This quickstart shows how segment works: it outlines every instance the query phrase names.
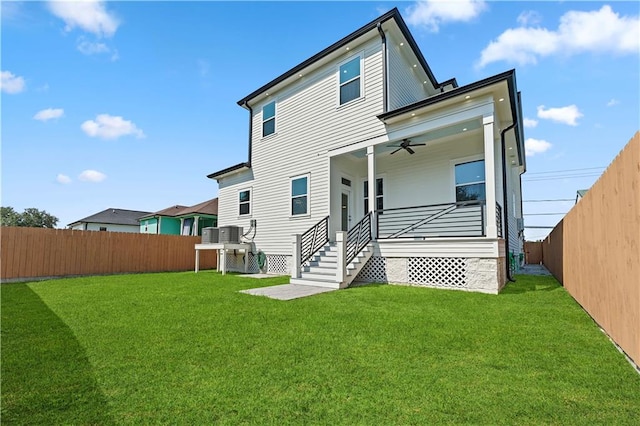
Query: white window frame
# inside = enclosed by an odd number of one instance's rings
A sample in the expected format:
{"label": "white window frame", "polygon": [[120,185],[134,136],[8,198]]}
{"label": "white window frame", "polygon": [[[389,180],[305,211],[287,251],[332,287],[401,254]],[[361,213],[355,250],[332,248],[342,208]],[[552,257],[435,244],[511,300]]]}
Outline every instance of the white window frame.
{"label": "white window frame", "polygon": [[[339,108],[347,106],[362,100],[365,98],[364,85],[364,50],[350,56],[344,60],[337,64],[336,76],[337,84],[337,89],[336,100],[337,108]],[[359,56],[360,62],[360,72],[359,76],[360,80],[360,96],[342,104],[340,102],[340,90],[343,85],[348,83],[354,80],[355,78],[343,83],[340,83],[340,70],[341,66],[351,61]]]}
{"label": "white window frame", "polygon": [[[293,176],[289,178],[289,196],[288,200],[289,206],[289,214],[290,218],[294,218],[309,217],[310,215],[310,172],[305,174]],[[292,189],[293,181],[297,180],[303,178],[307,178],[306,207],[306,213],[293,215],[292,202],[293,198],[294,198]],[[300,197],[299,195],[295,197]]]}
{"label": "white window frame", "polygon": [[[237,203],[238,208],[237,213],[238,217],[249,217],[252,215],[252,211],[253,195],[252,187],[248,187],[250,188],[245,188],[237,190],[237,197],[238,205]],[[240,205],[243,204],[248,204],[249,206],[249,212],[244,214],[240,214]],[[240,194],[244,192],[249,192],[249,201],[241,202],[240,199]]]}
{"label": "white window frame", "polygon": [[[261,109],[261,139],[264,139],[272,137],[277,134],[277,121],[278,107],[278,103],[276,99],[274,99],[264,104]],[[274,105],[274,116],[266,120],[264,118],[264,108],[271,103],[275,104]],[[264,135],[264,123],[270,120],[274,120],[274,132],[267,135]]]}
{"label": "white window frame", "polygon": [[[452,188],[451,192],[452,196],[452,203],[457,203],[456,190],[457,187],[455,177],[455,169],[456,165],[472,162],[479,161],[485,161],[485,157],[482,153],[470,156],[457,158],[450,161],[451,165],[451,178]],[[487,178],[485,172],[485,180],[483,181],[485,185],[485,195],[486,193],[486,182]],[[464,185],[474,184],[472,183],[468,183]]]}
{"label": "white window frame", "polygon": [[[377,174],[375,179],[382,179],[383,189],[382,199],[383,199],[383,204],[385,208],[390,208],[386,205],[387,185],[387,174],[385,173],[383,174]],[[362,202],[361,206],[363,209],[363,217],[369,212],[364,209],[364,201],[370,197],[365,197],[364,186],[365,182],[368,182],[368,177],[366,177],[361,179],[360,184],[360,190],[362,194]],[[377,194],[375,198],[379,197]]]}

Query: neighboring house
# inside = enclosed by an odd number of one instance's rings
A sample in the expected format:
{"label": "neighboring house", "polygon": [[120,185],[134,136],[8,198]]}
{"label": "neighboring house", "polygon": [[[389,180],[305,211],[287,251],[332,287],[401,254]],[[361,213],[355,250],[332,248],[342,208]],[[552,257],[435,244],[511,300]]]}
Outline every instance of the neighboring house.
{"label": "neighboring house", "polygon": [[214,198],[190,207],[186,206],[177,205],[161,210],[157,212],[148,214],[140,218],[140,222],[139,229],[141,233],[146,233],[176,235],[202,235],[202,229],[205,227],[213,227],[217,226],[218,199]]}
{"label": "neighboring house", "polygon": [[138,233],[140,229],[138,219],[142,216],[149,214],[149,212],[110,208],[67,225],[68,228],[76,230],[108,231],[117,232],[123,232]]}
{"label": "neighboring house", "polygon": [[575,203],[576,204],[585,196],[588,191],[588,189],[585,189],[581,190],[577,190],[576,198]]}
{"label": "neighboring house", "polygon": [[514,69],[461,87],[454,78],[438,83],[397,9],[393,9],[241,99],[238,104],[249,112],[249,160],[209,175],[219,183],[219,226],[238,225],[246,231],[254,224],[253,253],[264,252],[267,272],[292,274],[291,282],[342,288],[354,281],[403,283],[497,293],[508,279],[507,251],[519,256],[522,251],[522,203],[520,177],[526,170],[520,95]]}

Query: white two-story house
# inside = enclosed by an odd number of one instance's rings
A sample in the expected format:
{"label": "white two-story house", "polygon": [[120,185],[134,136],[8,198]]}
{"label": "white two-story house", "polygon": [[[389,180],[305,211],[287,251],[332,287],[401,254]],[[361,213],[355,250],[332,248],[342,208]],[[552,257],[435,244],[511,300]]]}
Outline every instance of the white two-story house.
{"label": "white two-story house", "polygon": [[[354,282],[389,282],[498,293],[510,276],[509,260],[522,254],[522,203],[520,177],[526,169],[520,95],[513,70],[459,87],[455,78],[438,83],[397,9],[393,9],[241,99],[238,104],[249,112],[249,159],[245,162],[208,175],[219,183],[218,226],[240,225],[253,245],[250,269],[258,271],[258,258],[266,272],[290,274],[292,283],[344,287]],[[228,265],[239,264],[240,253],[236,260],[227,258]]]}

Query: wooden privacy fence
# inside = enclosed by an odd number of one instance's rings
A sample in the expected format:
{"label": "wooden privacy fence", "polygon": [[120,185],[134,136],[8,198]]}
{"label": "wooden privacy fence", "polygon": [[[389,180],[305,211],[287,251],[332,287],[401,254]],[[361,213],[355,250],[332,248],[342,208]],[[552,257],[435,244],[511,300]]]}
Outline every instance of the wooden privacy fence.
{"label": "wooden privacy fence", "polygon": [[525,260],[525,264],[540,264],[542,261],[542,242],[540,241],[532,242],[526,241],[524,242]]}
{"label": "wooden privacy fence", "polygon": [[551,233],[543,243],[543,263],[575,299],[623,350],[636,364],[640,366],[640,132],[636,134],[587,193]]}
{"label": "wooden privacy fence", "polygon": [[[193,270],[195,261],[194,245],[200,242],[200,237],[128,233],[33,228],[1,227],[0,232],[0,252],[1,256],[0,277],[6,280],[83,275],[175,271]],[[212,251],[209,255],[201,256],[200,269],[211,269],[216,267],[216,254]]]}

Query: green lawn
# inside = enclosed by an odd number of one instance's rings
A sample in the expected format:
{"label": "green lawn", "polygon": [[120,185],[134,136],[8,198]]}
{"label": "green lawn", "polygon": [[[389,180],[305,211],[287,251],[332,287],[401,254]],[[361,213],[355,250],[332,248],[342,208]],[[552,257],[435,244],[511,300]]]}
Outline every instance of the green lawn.
{"label": "green lawn", "polygon": [[291,301],[280,301],[237,293],[241,289],[284,283],[286,278],[257,280],[208,272],[91,277],[2,286],[2,424],[13,424],[351,424],[637,424],[640,417],[640,377],[555,279],[544,277],[520,276],[498,296],[403,286],[372,285],[328,293]]}

